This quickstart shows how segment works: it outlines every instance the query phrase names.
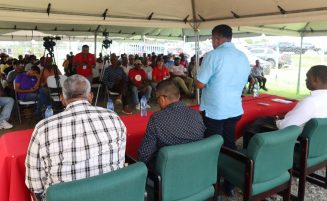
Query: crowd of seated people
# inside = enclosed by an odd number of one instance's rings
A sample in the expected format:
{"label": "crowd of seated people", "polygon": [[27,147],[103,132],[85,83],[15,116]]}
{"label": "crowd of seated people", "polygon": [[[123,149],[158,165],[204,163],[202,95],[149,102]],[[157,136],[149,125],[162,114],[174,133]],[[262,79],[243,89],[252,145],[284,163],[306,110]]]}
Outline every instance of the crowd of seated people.
{"label": "crowd of seated people", "polygon": [[[64,74],[68,77],[75,74],[81,75],[87,78],[92,85],[93,81],[99,80],[99,76],[102,75],[101,80],[108,90],[119,94],[114,104],[123,104],[122,113],[131,114],[134,108],[140,109],[140,99],[143,95],[147,98],[148,102],[154,97],[156,87],[161,81],[172,77],[183,93],[188,97],[194,98],[194,86],[193,82],[194,76],[194,57],[189,64],[187,58],[184,54],[176,55],[170,54],[166,55],[153,53],[140,55],[136,54],[122,54],[119,56],[113,53],[109,56],[103,57],[101,53],[98,58],[89,52],[89,47],[84,45],[81,52],[74,55],[72,51],[67,55],[62,65],[64,70]],[[51,103],[49,92],[47,88],[47,80],[49,76],[54,76],[58,71],[58,76],[62,74],[57,65],[54,65],[52,57],[44,57],[38,58],[34,55],[20,55],[16,60],[2,53],[0,67],[1,82],[5,96],[15,98],[15,91],[19,100],[26,101],[37,101],[37,106],[34,112],[37,121],[43,118],[46,106]],[[17,82],[14,88],[14,81]],[[102,69],[105,72],[101,73]]]}

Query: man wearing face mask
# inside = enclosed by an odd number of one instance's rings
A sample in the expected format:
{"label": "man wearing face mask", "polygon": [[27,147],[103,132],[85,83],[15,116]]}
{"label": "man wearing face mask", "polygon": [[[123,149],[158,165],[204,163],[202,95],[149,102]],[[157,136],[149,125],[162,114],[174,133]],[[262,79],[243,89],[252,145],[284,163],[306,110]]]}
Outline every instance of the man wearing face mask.
{"label": "man wearing face mask", "polygon": [[147,127],[146,133],[138,153],[139,160],[151,165],[159,149],[166,146],[189,143],[203,139],[205,128],[200,114],[196,111],[187,107],[184,103],[180,101],[180,92],[178,87],[172,79],[162,80],[157,86],[156,95],[157,101],[161,109],[161,111],[154,113],[151,117]]}

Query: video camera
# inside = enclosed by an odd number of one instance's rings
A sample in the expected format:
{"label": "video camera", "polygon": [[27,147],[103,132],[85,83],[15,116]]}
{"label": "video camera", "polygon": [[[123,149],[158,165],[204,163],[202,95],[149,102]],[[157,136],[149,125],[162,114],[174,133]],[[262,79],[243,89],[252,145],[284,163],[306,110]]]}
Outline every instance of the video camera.
{"label": "video camera", "polygon": [[56,40],[60,40],[62,39],[58,36],[54,37],[48,36],[44,37],[43,38],[44,42],[43,45],[46,50],[48,50],[49,53],[51,53],[55,50],[53,48],[56,44],[57,43],[53,41]]}
{"label": "video camera", "polygon": [[103,48],[108,49],[112,43],[112,40],[109,40],[108,36],[109,38],[109,32],[103,32],[103,36],[106,38],[103,40],[102,47],[105,47]]}

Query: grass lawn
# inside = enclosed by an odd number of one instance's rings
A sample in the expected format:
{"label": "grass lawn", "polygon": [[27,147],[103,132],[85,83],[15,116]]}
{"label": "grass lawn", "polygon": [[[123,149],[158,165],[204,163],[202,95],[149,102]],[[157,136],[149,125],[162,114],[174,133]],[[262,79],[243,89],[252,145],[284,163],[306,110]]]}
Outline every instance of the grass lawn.
{"label": "grass lawn", "polygon": [[302,56],[300,80],[299,93],[297,93],[298,74],[299,68],[299,61],[300,55],[292,55],[292,65],[288,67],[285,67],[281,69],[272,69],[270,74],[266,75],[267,81],[267,87],[269,90],[268,92],[260,91],[262,93],[267,93],[295,99],[302,99],[310,94],[309,90],[306,87],[305,81],[307,72],[312,66],[317,65],[327,65],[327,55],[309,54],[303,54]]}

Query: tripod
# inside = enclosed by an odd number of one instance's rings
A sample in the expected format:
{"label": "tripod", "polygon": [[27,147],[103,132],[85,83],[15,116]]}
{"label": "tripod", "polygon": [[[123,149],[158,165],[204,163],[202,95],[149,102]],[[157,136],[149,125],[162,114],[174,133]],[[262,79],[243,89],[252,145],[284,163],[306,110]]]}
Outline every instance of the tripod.
{"label": "tripod", "polygon": [[[60,78],[57,65],[56,66],[56,61],[53,52],[53,48],[46,48],[44,52],[44,55],[46,55],[44,62],[47,62],[47,59],[51,59],[50,69],[53,69],[54,73],[55,85],[55,93],[51,93],[51,90],[50,93],[50,98],[58,97],[57,101],[58,100],[60,100],[60,95],[62,91],[61,88]],[[42,77],[45,69],[43,69],[41,77]],[[49,89],[51,88],[48,85]],[[46,54],[46,50],[48,53]]]}
{"label": "tripod", "polygon": [[[95,103],[95,107],[97,104],[100,91],[102,85],[104,85],[103,81],[104,73],[106,69],[106,65],[109,64],[109,59],[108,50],[106,49],[109,49],[105,47],[105,54],[103,62],[103,67],[99,78],[99,82],[97,92]],[[103,52],[103,50],[104,46],[102,46],[101,55]]]}

